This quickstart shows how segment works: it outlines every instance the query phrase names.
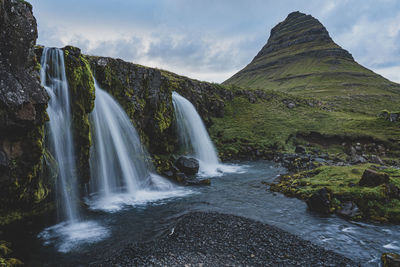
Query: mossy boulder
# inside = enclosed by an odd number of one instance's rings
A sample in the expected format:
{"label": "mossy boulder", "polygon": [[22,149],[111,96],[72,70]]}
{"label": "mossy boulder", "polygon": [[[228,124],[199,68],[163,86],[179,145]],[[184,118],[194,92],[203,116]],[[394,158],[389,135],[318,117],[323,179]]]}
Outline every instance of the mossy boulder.
{"label": "mossy boulder", "polygon": [[382,265],[382,267],[400,267],[400,256],[399,254],[391,253],[383,253],[381,257]]}
{"label": "mossy boulder", "polygon": [[331,213],[332,205],[331,203],[332,199],[332,192],[325,187],[316,192],[306,201],[308,208],[312,211],[313,211],[324,214],[329,214]]}
{"label": "mossy boulder", "polygon": [[385,173],[379,173],[376,171],[370,169],[366,169],[363,174],[359,182],[359,185],[362,186],[366,186],[373,187],[378,186],[382,184],[390,182],[389,181],[389,175]]}

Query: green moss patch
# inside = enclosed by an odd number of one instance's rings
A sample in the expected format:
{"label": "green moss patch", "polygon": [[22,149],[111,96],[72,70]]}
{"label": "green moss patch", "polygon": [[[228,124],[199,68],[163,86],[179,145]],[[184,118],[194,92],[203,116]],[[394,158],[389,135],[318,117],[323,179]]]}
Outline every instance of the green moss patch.
{"label": "green moss patch", "polygon": [[[357,219],[369,219],[377,221],[400,223],[400,199],[388,195],[387,183],[374,187],[367,187],[359,186],[358,183],[365,169],[374,167],[370,164],[346,166],[322,166],[311,171],[302,172],[292,175],[288,175],[282,176],[279,183],[271,185],[271,190],[284,193],[286,195],[296,197],[302,199],[307,199],[321,188],[325,187],[332,192],[334,200],[332,202],[334,209],[338,209],[341,203],[347,201],[354,201],[362,212],[362,216]],[[400,186],[400,169],[391,169],[389,168],[381,171],[388,173],[390,177],[390,183]]]}

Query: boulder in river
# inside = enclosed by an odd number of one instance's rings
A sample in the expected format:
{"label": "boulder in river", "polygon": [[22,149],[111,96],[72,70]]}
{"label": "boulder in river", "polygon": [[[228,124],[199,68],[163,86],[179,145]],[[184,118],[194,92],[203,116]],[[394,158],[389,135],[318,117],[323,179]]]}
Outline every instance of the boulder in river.
{"label": "boulder in river", "polygon": [[331,211],[331,204],[332,194],[330,190],[325,187],[315,193],[306,201],[308,208],[312,211],[313,211],[324,214],[329,214]]}
{"label": "boulder in river", "polygon": [[358,207],[355,203],[351,201],[347,201],[347,202],[342,203],[339,210],[337,212],[338,215],[349,219],[354,217],[360,215],[361,213]]}
{"label": "boulder in river", "polygon": [[400,267],[400,255],[392,253],[383,253],[381,257],[382,265],[382,267]]}
{"label": "boulder in river", "polygon": [[189,157],[183,156],[182,156],[178,158],[176,162],[176,167],[185,174],[188,175],[196,175],[199,169],[199,162],[197,159]]}
{"label": "boulder in river", "polygon": [[359,185],[362,186],[374,187],[389,182],[389,175],[385,173],[379,173],[375,171],[370,169],[366,169],[363,174],[362,177],[359,182]]}

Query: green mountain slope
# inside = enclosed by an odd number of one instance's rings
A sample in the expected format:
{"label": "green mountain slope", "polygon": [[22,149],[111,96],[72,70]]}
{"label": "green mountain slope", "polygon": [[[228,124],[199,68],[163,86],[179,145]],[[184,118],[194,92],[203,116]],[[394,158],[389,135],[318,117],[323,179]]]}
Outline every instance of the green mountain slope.
{"label": "green mountain slope", "polygon": [[210,131],[223,157],[246,154],[258,151],[262,154],[268,151],[293,151],[296,144],[307,144],[322,148],[325,152],[341,153],[357,143],[368,144],[382,144],[393,152],[391,157],[397,158],[400,145],[400,123],[387,121],[378,116],[384,110],[397,114],[400,110],[400,85],[387,80],[355,62],[351,54],[334,43],[325,27],[316,18],[295,11],[271,30],[271,35],[267,43],[250,64],[222,84],[226,87],[236,91],[238,87],[262,92],[266,97],[255,101],[244,97],[225,102],[224,118],[215,118]]}
{"label": "green mountain slope", "polygon": [[273,89],[299,95],[316,96],[343,96],[364,94],[373,95],[400,95],[400,85],[388,80],[355,62],[351,54],[343,49],[332,40],[327,30],[317,19],[299,12],[292,12],[285,20],[274,27],[267,43],[248,65],[223,83],[228,84],[259,89]]}

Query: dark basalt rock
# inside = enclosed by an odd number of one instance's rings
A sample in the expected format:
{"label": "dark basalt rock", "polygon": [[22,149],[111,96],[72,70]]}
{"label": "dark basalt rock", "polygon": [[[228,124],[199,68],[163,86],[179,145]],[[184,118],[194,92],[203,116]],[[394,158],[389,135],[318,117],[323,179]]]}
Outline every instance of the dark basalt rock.
{"label": "dark basalt rock", "polygon": [[24,1],[0,0],[0,126],[0,159],[1,163],[0,182],[0,198],[1,206],[0,211],[7,210],[15,211],[21,208],[30,210],[32,206],[46,198],[48,191],[48,182],[39,177],[41,172],[43,156],[44,124],[47,119],[46,109],[48,100],[48,96],[44,88],[40,86],[39,73],[40,64],[34,53],[34,46],[36,42],[37,35],[36,20],[32,13],[32,6]]}
{"label": "dark basalt rock", "polygon": [[176,167],[181,171],[187,175],[196,175],[199,169],[199,162],[197,159],[184,156],[182,156],[178,158],[176,162]]}
{"label": "dark basalt rock", "polygon": [[295,151],[295,153],[305,153],[306,152],[306,148],[303,146],[296,146]]}
{"label": "dark basalt rock", "polygon": [[200,179],[195,178],[191,179],[187,179],[184,183],[185,185],[190,186],[203,186],[207,185],[205,186],[211,185],[211,180],[209,179]]}
{"label": "dark basalt rock", "polygon": [[306,202],[308,207],[311,211],[313,211],[324,214],[328,214],[331,213],[331,205],[332,193],[326,188],[322,188],[311,196]]}
{"label": "dark basalt rock", "polygon": [[341,216],[345,218],[350,219],[355,217],[361,214],[361,212],[358,207],[355,203],[351,201],[347,201],[347,202],[342,203],[339,210],[336,213]]}
{"label": "dark basalt rock", "polygon": [[381,257],[382,265],[382,267],[400,267],[400,256],[399,254],[391,253],[383,253]]}
{"label": "dark basalt rock", "polygon": [[361,180],[360,178],[359,184],[360,186],[364,186],[373,187],[378,186],[382,184],[390,182],[389,181],[389,175],[385,173],[379,173],[375,171],[370,169],[366,169],[363,174]]}

